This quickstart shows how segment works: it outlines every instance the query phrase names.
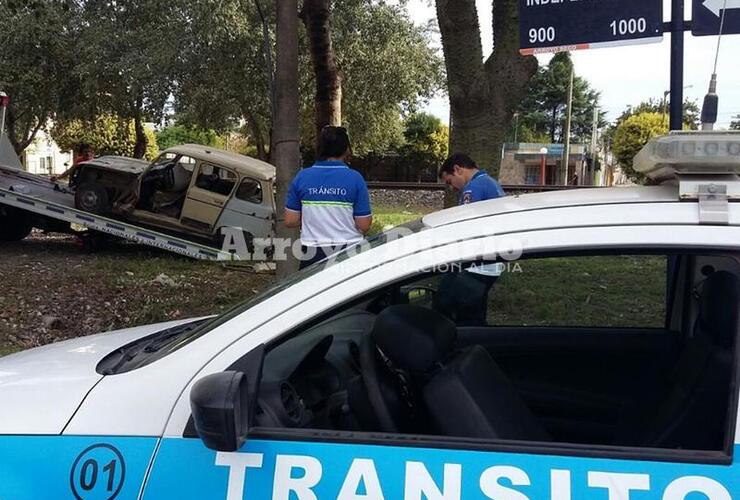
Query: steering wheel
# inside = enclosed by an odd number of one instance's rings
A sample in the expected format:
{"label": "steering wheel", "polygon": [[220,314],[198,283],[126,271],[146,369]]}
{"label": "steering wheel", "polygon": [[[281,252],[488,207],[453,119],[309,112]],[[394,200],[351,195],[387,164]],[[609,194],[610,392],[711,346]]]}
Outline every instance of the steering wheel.
{"label": "steering wheel", "polygon": [[398,433],[407,427],[413,413],[413,403],[408,385],[402,377],[393,371],[391,367],[385,363],[374,341],[370,335],[366,335],[361,342],[359,355],[362,378],[373,413],[381,431],[386,432]]}

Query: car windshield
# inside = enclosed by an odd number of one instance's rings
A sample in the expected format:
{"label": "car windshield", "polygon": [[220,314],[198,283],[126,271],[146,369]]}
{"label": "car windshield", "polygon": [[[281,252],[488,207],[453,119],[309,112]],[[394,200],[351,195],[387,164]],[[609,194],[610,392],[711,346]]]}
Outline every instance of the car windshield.
{"label": "car windshield", "polygon": [[105,364],[105,375],[111,375],[127,371],[144,366],[164,357],[234,318],[249,309],[288,288],[332,266],[345,261],[355,256],[394,240],[420,231],[427,228],[420,219],[389,229],[369,238],[365,242],[349,247],[344,250],[295,273],[247,301],[237,306],[231,310],[204,323],[198,323],[192,328],[184,328],[175,332],[170,332],[164,336],[159,335],[156,344],[156,348],[141,349],[140,342],[133,343],[130,350],[123,350],[115,361]]}
{"label": "car windshield", "polygon": [[[414,221],[391,228],[367,239],[365,244],[360,243],[349,247],[338,253],[294,273],[251,299],[207,323],[203,327],[191,332],[187,337],[197,337],[228,321],[254,306],[290,287],[332,266],[345,261],[350,258],[378,247],[405,235],[416,233],[426,228],[422,220],[418,219]],[[183,338],[182,342],[193,340]]]}

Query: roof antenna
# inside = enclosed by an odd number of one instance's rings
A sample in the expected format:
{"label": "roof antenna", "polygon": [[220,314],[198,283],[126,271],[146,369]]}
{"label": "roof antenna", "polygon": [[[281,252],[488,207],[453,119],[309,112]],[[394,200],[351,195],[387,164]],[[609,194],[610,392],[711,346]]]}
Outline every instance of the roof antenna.
{"label": "roof antenna", "polygon": [[724,0],[720,20],[720,24],[716,51],[713,72],[710,80],[708,92],[704,98],[701,114],[702,130],[709,131],[713,130],[715,124],[717,119],[718,109],[718,96],[716,93],[717,73],[716,75],[718,58],[726,13],[727,0]]}

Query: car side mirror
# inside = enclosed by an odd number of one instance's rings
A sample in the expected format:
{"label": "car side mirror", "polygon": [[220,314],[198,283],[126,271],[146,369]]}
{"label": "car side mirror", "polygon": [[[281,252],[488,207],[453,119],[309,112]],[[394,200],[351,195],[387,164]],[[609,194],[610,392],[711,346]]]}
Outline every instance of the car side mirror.
{"label": "car side mirror", "polygon": [[198,435],[207,447],[219,451],[232,452],[238,450],[246,441],[249,427],[248,394],[248,387],[246,375],[242,372],[232,371],[226,371],[209,375],[197,381],[191,390],[190,399],[194,425]]}

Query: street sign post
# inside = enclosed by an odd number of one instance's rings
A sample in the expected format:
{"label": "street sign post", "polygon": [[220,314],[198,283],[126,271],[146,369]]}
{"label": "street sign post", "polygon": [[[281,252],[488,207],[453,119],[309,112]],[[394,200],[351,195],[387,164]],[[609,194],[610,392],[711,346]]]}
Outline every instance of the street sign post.
{"label": "street sign post", "polygon": [[722,28],[722,34],[740,34],[740,0],[692,0],[692,34],[695,36],[719,35],[721,17],[724,7],[725,11],[725,17],[724,24]]}
{"label": "street sign post", "polygon": [[[663,36],[663,15],[662,0],[611,0],[607,2],[602,0],[519,0],[520,38],[520,53],[527,55],[544,52],[585,49],[598,47],[657,42],[661,41]],[[740,2],[740,0],[726,0],[730,2]]]}

